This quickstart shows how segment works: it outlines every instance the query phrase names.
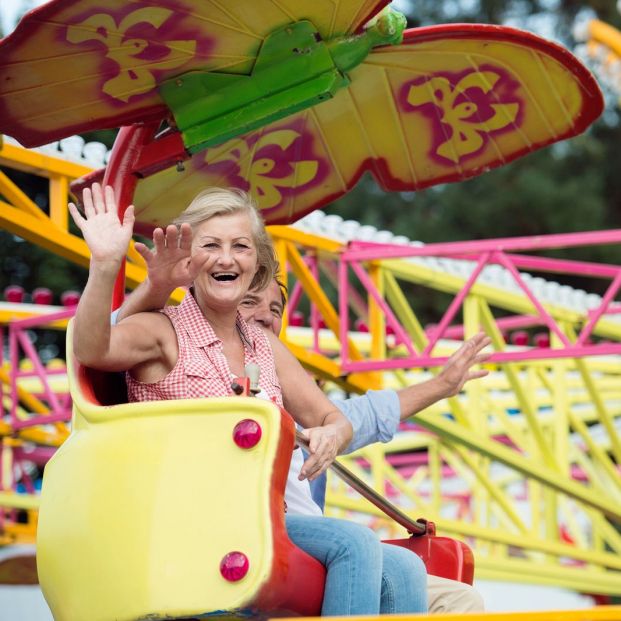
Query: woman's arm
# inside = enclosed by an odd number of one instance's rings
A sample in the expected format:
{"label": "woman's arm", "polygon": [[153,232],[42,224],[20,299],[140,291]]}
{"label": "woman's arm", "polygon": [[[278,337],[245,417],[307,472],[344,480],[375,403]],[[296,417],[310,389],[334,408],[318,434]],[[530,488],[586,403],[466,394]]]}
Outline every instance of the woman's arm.
{"label": "woman's arm", "polygon": [[306,461],[300,473],[300,479],[308,478],[312,480],[325,471],[338,453],[346,448],[351,441],[352,429],[350,422],[338,409],[334,407],[298,361],[278,339],[275,335],[266,332],[274,353],[277,374],[281,385],[285,408],[304,429],[309,442],[310,456]]}
{"label": "woman's arm", "polygon": [[115,279],[125,256],[132,233],[134,221],[133,205],[127,208],[122,223],[118,219],[116,203],[113,190],[108,186],[103,190],[99,184],[93,184],[92,190],[85,189],[83,194],[84,216],[80,214],[74,204],[69,205],[70,212],[76,224],[82,233],[91,253],[88,281],[76,311],[74,322],[74,354],[82,364],[104,370],[126,370],[142,362],[162,357],[163,353],[161,337],[162,331],[154,327],[168,323],[164,317],[147,317],[112,329],[110,325],[110,310]]}

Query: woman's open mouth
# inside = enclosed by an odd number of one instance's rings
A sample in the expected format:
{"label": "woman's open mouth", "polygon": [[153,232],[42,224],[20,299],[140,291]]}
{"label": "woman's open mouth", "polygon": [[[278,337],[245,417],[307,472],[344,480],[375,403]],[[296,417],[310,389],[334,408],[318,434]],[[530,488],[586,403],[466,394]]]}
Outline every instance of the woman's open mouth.
{"label": "woman's open mouth", "polygon": [[239,274],[232,272],[221,272],[217,273],[210,274],[212,278],[221,283],[231,282],[236,280],[239,276]]}

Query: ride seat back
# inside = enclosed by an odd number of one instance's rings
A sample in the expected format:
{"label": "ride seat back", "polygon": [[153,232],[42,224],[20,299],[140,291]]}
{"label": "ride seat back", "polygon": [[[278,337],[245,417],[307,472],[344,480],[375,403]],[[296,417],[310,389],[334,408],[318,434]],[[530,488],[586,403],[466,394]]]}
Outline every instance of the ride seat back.
{"label": "ride seat back", "polygon": [[[70,387],[74,403],[74,425],[71,435],[46,466],[39,519],[37,559],[41,587],[56,621],[136,621],[140,619],[179,619],[219,615],[230,617],[241,614],[316,616],[320,613],[325,575],[324,567],[289,541],[284,524],[284,491],[294,440],[294,422],[273,403],[253,398],[239,397],[111,404],[124,398],[117,375],[88,370],[68,359]],[[220,564],[229,552],[242,552],[248,560],[248,572],[238,581],[227,581]],[[242,420],[251,418],[262,428],[257,445],[248,448],[235,442],[234,429]]]}

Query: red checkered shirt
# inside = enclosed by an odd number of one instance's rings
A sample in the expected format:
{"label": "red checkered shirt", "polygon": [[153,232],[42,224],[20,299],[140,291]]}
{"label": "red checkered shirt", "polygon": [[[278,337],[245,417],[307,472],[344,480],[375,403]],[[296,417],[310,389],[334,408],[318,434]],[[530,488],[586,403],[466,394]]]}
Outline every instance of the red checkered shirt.
{"label": "red checkered shirt", "polygon": [[[233,395],[231,385],[233,377],[223,352],[222,343],[203,314],[191,293],[189,291],[179,306],[168,306],[161,311],[169,317],[176,332],[179,346],[179,355],[176,364],[166,377],[156,383],[145,383],[135,380],[128,372],[126,375],[129,401],[143,401],[194,398]],[[259,385],[269,399],[275,400],[278,405],[283,406],[281,389],[276,374],[274,359],[270,343],[261,328],[246,323],[238,313],[237,326],[244,346],[245,364],[254,363],[260,367]]]}

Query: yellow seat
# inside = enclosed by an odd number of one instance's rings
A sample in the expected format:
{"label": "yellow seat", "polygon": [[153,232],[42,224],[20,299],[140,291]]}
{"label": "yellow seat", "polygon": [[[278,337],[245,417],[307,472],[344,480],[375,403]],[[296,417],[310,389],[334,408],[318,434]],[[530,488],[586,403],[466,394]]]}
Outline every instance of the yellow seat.
{"label": "yellow seat", "polygon": [[[37,558],[40,584],[56,621],[134,621],[140,619],[173,619],[225,612],[268,608],[316,614],[321,604],[321,594],[312,596],[300,606],[281,588],[301,571],[300,558],[311,562],[311,573],[323,572],[321,565],[290,544],[284,528],[283,494],[294,439],[293,422],[268,401],[240,397],[133,403],[102,406],[93,387],[103,377],[70,361],[68,368],[74,405],[72,434],[46,466],[38,527]],[[221,573],[219,565],[228,552],[242,552],[250,562],[247,574],[237,582],[228,582]],[[253,448],[241,448],[233,441],[233,430],[242,419],[252,419],[261,426],[261,440]],[[97,388],[105,391],[106,380]]]}

